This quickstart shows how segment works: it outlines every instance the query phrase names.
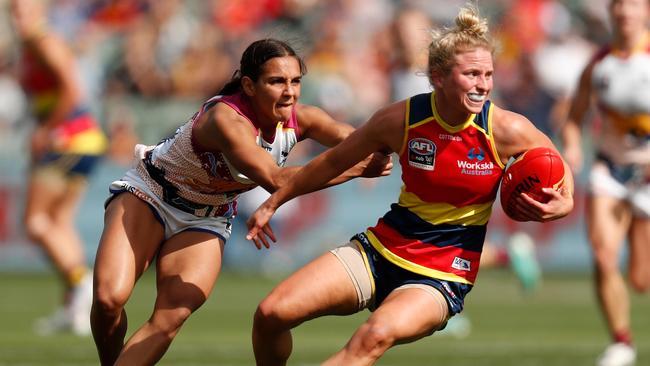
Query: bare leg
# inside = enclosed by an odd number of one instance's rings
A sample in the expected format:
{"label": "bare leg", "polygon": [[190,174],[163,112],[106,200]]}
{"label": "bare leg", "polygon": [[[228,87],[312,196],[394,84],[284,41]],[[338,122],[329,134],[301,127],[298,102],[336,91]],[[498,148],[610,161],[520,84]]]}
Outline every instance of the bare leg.
{"label": "bare leg", "polygon": [[508,264],[507,260],[502,259],[505,257],[507,258],[507,254],[504,253],[505,249],[498,247],[490,241],[486,240],[483,246],[480,261],[480,265],[481,269],[498,268],[506,267]]}
{"label": "bare leg", "polygon": [[252,338],[257,365],[285,365],[292,351],[292,338],[290,330],[303,322],[320,316],[332,314],[343,315],[354,313],[358,311],[358,300],[356,291],[348,274],[342,264],[333,254],[328,252],[322,255],[293,274],[277,286],[260,304],[254,317],[253,332]]}
{"label": "bare leg", "polygon": [[101,365],[113,365],[122,349],[127,328],[127,319],[124,307],[133,290],[135,283],[140,277],[156,253],[163,238],[163,228],[154,216],[147,204],[130,194],[124,193],[115,198],[106,209],[104,228],[97,253],[95,267],[93,304],[91,314],[91,326]]}
{"label": "bare leg", "polygon": [[[82,198],[85,191],[85,181],[81,179],[67,179],[56,172],[49,174],[40,172],[32,175],[29,183],[25,216],[26,232],[33,241],[42,248],[63,280],[68,290],[80,282],[87,269],[83,246],[75,228],[75,216],[78,205]],[[65,295],[64,302],[68,302]]]}
{"label": "bare leg", "polygon": [[418,288],[410,288],[406,289],[398,289],[392,292],[366,322],[360,326],[343,349],[322,364],[330,366],[343,365],[349,366],[372,365],[393,345],[411,342],[431,334],[443,324],[447,318],[448,312],[447,304],[442,294],[436,292],[435,296],[428,292]]}
{"label": "bare leg", "polygon": [[610,332],[613,337],[616,333],[629,331],[630,325],[630,319],[629,298],[624,278],[619,267],[619,262],[621,251],[630,221],[630,215],[629,208],[618,200],[610,197],[591,196],[588,200],[587,213],[589,236],[594,254],[596,287],[598,298]]}
{"label": "bare leg", "polygon": [[224,243],[213,234],[195,231],[187,231],[176,235],[164,243],[159,254],[157,266],[157,296],[152,316],[131,337],[125,345],[115,365],[151,365],[156,363],[164,354],[187,318],[205,302],[212,290],[220,270]]}
{"label": "bare leg", "polygon": [[650,287],[650,257],[650,219],[646,218],[636,218],[633,219],[629,237],[630,241],[629,268],[629,275],[630,281],[634,289],[639,292],[646,292]]}

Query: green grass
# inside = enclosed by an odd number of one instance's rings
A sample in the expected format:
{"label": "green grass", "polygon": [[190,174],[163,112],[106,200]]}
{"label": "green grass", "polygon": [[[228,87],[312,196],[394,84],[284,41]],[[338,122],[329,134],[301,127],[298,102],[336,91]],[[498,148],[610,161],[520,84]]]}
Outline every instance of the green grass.
{"label": "green grass", "polygon": [[[569,365],[593,365],[595,358],[608,342],[604,326],[594,301],[590,279],[583,275],[547,276],[541,290],[531,296],[523,296],[508,272],[487,271],[481,274],[477,286],[469,296],[465,313],[471,321],[472,331],[468,337],[460,340],[446,335],[435,335],[413,343],[392,348],[377,365],[519,365]],[[252,314],[258,302],[270,289],[276,281],[257,277],[245,277],[223,273],[211,298],[186,324],[159,365],[253,365],[250,335]],[[35,336],[31,327],[34,319],[51,311],[57,303],[59,285],[51,275],[2,273],[0,277],[0,365],[97,365],[94,346],[90,337],[82,338],[66,335],[47,337]],[[321,318],[302,325],[294,331],[294,351],[290,365],[315,365],[340,348],[368,313],[364,312],[354,316]],[[650,365],[650,296],[633,296],[633,329],[639,353],[639,365]],[[139,283],[128,307],[130,326],[129,333],[147,317],[151,309],[155,288],[151,274],[147,274]]]}

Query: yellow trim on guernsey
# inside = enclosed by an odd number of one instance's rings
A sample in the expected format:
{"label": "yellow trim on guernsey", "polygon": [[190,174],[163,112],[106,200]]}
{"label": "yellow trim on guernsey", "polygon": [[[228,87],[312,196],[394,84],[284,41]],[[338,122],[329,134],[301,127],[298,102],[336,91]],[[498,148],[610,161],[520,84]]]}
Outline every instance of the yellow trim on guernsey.
{"label": "yellow trim on guernsey", "polygon": [[366,234],[372,246],[385,258],[396,265],[415,273],[428,277],[447,281],[463,283],[473,285],[473,283],[459,276],[452,274],[428,268],[406,260],[394,254],[384,247],[378,239],[369,229]]}
{"label": "yellow trim on guernsey", "polygon": [[490,141],[490,145],[492,150],[495,157],[496,162],[503,170],[506,166],[502,161],[493,138],[494,134],[493,133],[493,112],[496,106],[492,103],[489,109],[488,114],[488,126],[489,132],[486,136]]}
{"label": "yellow trim on guernsey", "polygon": [[66,153],[85,155],[102,155],[107,150],[108,142],[105,135],[101,131],[93,129],[81,132],[73,136],[67,146],[62,150]]}
{"label": "yellow trim on guernsey", "polygon": [[485,225],[489,220],[491,213],[493,201],[482,204],[469,205],[464,207],[457,207],[447,203],[436,203],[424,202],[415,194],[411,192],[406,192],[404,186],[402,186],[398,204],[412,212],[422,219],[433,225],[443,224],[460,225]]}
{"label": "yellow trim on guernsey", "polygon": [[371,294],[372,300],[374,300],[376,291],[375,290],[375,284],[374,277],[372,274],[372,272],[367,255],[361,244],[358,240],[352,240],[352,241],[357,247],[362,256],[367,273],[368,273],[371,285]]}

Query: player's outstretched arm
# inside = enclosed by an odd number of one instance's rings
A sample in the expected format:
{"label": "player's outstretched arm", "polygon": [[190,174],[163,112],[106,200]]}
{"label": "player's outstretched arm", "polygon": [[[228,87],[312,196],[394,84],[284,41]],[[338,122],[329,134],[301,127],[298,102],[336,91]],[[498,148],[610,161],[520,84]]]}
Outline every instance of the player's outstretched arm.
{"label": "player's outstretched arm", "polygon": [[[268,224],[276,209],[285,202],[298,196],[321,188],[328,182],[367,159],[378,160],[380,165],[386,163],[387,154],[401,148],[403,133],[404,103],[396,103],[377,112],[371,119],[336,146],[319,155],[297,172],[288,183],[277,190],[254,212],[247,222],[249,230],[246,238],[253,241],[258,248],[268,245],[268,240],[275,240],[267,233],[273,233]],[[374,158],[368,158],[373,153],[377,153]]]}

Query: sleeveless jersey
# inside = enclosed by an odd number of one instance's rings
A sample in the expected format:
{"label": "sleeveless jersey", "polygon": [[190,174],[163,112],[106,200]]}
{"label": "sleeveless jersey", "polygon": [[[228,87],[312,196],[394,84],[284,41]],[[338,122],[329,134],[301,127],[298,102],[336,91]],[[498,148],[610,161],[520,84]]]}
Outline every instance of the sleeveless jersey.
{"label": "sleeveless jersey", "polygon": [[23,48],[20,69],[19,80],[22,87],[30,99],[32,111],[37,119],[41,120],[46,118],[55,106],[58,99],[60,84],[50,69],[28,48]]}
{"label": "sleeveless jersey", "polygon": [[365,233],[370,242],[384,257],[398,266],[422,275],[443,280],[473,285],[479,268],[479,262],[486,231],[486,227],[500,182],[504,167],[499,158],[492,137],[491,125],[492,105],[488,100],[480,114],[471,115],[463,125],[453,126],[446,124],[436,111],[433,92],[412,97],[406,101],[405,140],[399,155],[403,184],[398,203],[391,205],[391,210]]}
{"label": "sleeveless jersey", "polygon": [[[52,129],[52,150],[57,153],[87,155],[100,155],[104,153],[108,145],[107,139],[96,120],[83,105],[77,105],[71,113],[58,125]],[[19,81],[30,100],[32,112],[39,123],[45,122],[56,106],[60,95],[60,83],[50,68],[29,49],[25,48],[23,52]]]}
{"label": "sleeveless jersey", "polygon": [[[278,123],[273,141],[267,141],[263,138],[257,122],[248,102],[241,93],[231,96],[216,96],[205,102],[200,110],[186,123],[177,129],[174,135],[164,140],[155,146],[147,147],[141,145],[140,158],[137,167],[138,172],[150,189],[159,197],[163,197],[163,188],[170,188],[184,200],[201,205],[216,206],[216,214],[227,217],[236,215],[236,199],[238,195],[258,185],[236,169],[221,151],[203,151],[196,146],[193,139],[193,127],[202,115],[218,103],[225,103],[250,122],[252,127],[256,132],[256,143],[270,154],[279,166],[284,166],[289,152],[298,141],[299,133],[295,107],[289,121]],[[152,177],[151,168],[160,173],[159,177]]]}
{"label": "sleeveless jersey", "polygon": [[598,106],[603,117],[603,130],[597,142],[600,152],[616,163],[623,164],[650,164],[650,101],[650,45],[650,33],[646,33],[630,55],[626,56],[622,55],[620,51],[611,47],[606,47],[597,53],[592,74],[592,86],[598,102]]}

